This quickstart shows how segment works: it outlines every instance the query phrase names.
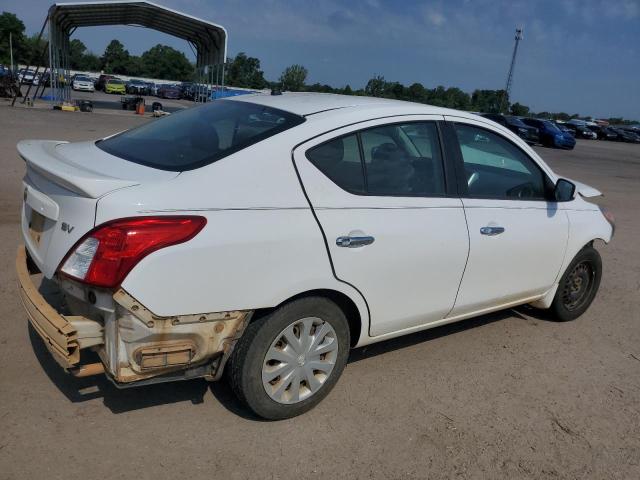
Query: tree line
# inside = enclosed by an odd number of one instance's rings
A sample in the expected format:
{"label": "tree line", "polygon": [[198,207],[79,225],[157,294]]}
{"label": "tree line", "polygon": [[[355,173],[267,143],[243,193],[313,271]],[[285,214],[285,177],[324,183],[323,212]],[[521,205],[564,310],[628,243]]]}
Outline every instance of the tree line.
{"label": "tree line", "polygon": [[[565,121],[577,118],[586,118],[577,113],[570,114],[563,112],[532,112],[529,107],[518,102],[511,103],[504,90],[477,89],[470,93],[464,91],[457,87],[438,86],[429,88],[417,82],[407,86],[397,81],[387,81],[382,75],[374,75],[363,88],[354,89],[349,85],[338,87],[317,83],[307,84],[308,70],[298,63],[287,67],[276,81],[270,81],[265,78],[259,59],[240,52],[235,57],[226,59],[225,85],[255,89],[279,89],[283,91],[304,91],[369,96],[403,100],[462,110],[492,113],[507,113],[519,116],[531,116]],[[110,42],[101,56],[89,51],[82,41],[73,38],[70,43],[69,63],[72,70],[89,71],[181,81],[189,81],[195,79],[195,65],[181,52],[167,45],[158,44],[138,56],[130,54],[119,40],[115,39]],[[46,39],[38,40],[37,35],[26,36],[24,23],[12,13],[4,12],[0,15],[0,63],[9,64],[9,31],[13,35],[14,62],[34,65],[44,63],[48,67],[48,55],[41,57],[46,45]],[[608,118],[612,124],[638,123],[620,118]]]}
{"label": "tree line", "polygon": [[[511,103],[504,90],[477,89],[470,93],[465,92],[459,88],[439,86],[428,88],[417,82],[407,86],[395,81],[387,81],[382,75],[374,75],[363,88],[353,89],[348,83],[343,87],[334,87],[330,85],[317,83],[307,84],[308,71],[304,66],[295,64],[286,68],[277,81],[267,82],[260,67],[260,60],[249,56],[242,52],[235,57],[227,60],[227,84],[233,86],[259,89],[268,88],[286,91],[302,91],[378,97],[408,101],[455,109],[487,113],[502,113],[514,115],[566,121],[573,119],[591,119],[578,113],[571,114],[564,112],[533,112],[529,107],[518,102]],[[619,117],[605,119],[613,124],[634,124],[639,122]]]}

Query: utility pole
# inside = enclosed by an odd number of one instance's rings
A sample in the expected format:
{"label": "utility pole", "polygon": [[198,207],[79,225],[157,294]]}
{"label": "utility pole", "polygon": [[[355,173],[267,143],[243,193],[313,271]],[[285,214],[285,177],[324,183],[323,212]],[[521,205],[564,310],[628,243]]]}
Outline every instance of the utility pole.
{"label": "utility pole", "polygon": [[10,55],[10,61],[11,71],[13,74],[14,68],[13,58],[12,41],[12,32],[9,32],[9,37]]}
{"label": "utility pole", "polygon": [[500,106],[500,111],[503,112],[506,107],[506,103],[508,100],[513,81],[514,70],[516,59],[519,43],[523,38],[523,28],[516,28],[515,43],[510,66],[508,74],[505,88],[505,92]]}

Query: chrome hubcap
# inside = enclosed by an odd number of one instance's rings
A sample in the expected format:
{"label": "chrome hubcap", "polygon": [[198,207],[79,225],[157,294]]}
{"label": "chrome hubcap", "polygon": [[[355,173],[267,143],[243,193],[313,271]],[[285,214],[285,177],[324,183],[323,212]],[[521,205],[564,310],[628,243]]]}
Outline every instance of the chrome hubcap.
{"label": "chrome hubcap", "polygon": [[308,317],[296,321],[280,332],[270,346],[264,360],[262,370],[262,379],[265,390],[271,399],[281,404],[292,404],[305,400],[318,391],[329,377],[335,365],[338,352],[338,344],[335,331],[330,324],[316,317]]}

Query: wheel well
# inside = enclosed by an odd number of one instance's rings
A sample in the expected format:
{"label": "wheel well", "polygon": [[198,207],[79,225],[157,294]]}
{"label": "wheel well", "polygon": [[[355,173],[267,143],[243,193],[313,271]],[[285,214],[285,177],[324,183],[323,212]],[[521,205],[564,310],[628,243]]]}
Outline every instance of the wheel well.
{"label": "wheel well", "polygon": [[253,322],[268,315],[275,310],[286,304],[298,299],[302,298],[315,296],[327,298],[332,301],[342,310],[346,317],[349,324],[351,340],[351,346],[356,345],[360,336],[362,325],[362,320],[358,309],[355,303],[346,294],[334,290],[324,289],[312,290],[298,294],[286,300],[275,307],[258,309],[255,310],[251,320]]}

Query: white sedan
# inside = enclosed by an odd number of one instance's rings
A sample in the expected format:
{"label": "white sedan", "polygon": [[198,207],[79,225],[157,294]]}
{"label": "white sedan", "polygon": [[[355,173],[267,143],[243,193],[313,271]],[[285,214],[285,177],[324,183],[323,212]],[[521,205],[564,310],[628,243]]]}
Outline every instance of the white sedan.
{"label": "white sedan", "polygon": [[[547,310],[558,320],[572,320],[587,310],[598,290],[602,268],[595,240],[610,241],[614,229],[612,216],[584,198],[601,194],[591,187],[558,177],[525,142],[505,128],[474,114],[411,103],[363,97],[300,93],[250,95],[212,102],[101,140],[82,142],[27,140],[17,146],[27,166],[22,217],[23,246],[18,251],[17,267],[21,296],[32,325],[61,366],[77,377],[103,373],[120,387],[200,377],[217,381],[225,369],[235,392],[256,414],[269,419],[287,418],[309,410],[329,393],[346,366],[349,349],[526,303]],[[31,275],[40,272],[59,286],[67,301],[65,313],[50,306],[35,287]],[[86,363],[86,350],[96,351],[101,362]]]}
{"label": "white sedan", "polygon": [[94,92],[95,88],[93,80],[89,76],[76,75],[73,79],[71,85],[73,90],[78,91],[85,91]]}

